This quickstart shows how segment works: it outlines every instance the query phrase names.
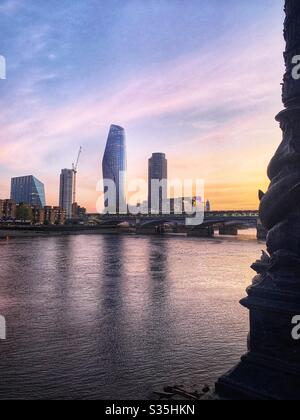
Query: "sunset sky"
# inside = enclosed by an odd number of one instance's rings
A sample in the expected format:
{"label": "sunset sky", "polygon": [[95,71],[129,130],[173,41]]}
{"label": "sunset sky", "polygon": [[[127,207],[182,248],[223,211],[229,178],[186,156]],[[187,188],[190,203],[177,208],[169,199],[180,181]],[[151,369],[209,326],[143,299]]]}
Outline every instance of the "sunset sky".
{"label": "sunset sky", "polygon": [[9,197],[10,177],[32,174],[45,183],[47,204],[57,206],[60,169],[71,166],[81,145],[83,149],[78,176],[78,202],[94,212],[97,198],[96,185],[101,176],[101,162],[110,123],[121,125],[127,130],[128,178],[147,178],[147,161],[153,152],[163,152],[167,154],[170,178],[204,178],[206,186],[206,198],[210,199],[214,209],[253,209],[258,207],[257,190],[267,188],[266,167],[281,139],[281,132],[273,117],[281,110],[281,84],[283,71],[283,0],[49,0],[0,0],[0,53],[7,59],[7,80],[0,80],[0,199]]}

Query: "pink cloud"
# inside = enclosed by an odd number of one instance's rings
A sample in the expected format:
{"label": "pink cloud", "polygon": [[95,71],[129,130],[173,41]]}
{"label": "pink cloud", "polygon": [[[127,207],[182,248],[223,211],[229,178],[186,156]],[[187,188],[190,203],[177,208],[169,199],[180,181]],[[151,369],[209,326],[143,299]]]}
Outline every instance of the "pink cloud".
{"label": "pink cloud", "polygon": [[[265,131],[259,132],[259,124],[272,135],[273,121],[268,118],[280,105],[280,84],[283,67],[280,51],[281,38],[271,34],[265,37],[259,46],[254,39],[250,44],[241,40],[234,45],[220,45],[214,50],[198,52],[160,65],[156,70],[146,71],[133,80],[129,80],[124,88],[120,90],[100,87],[73,102],[63,104],[55,108],[44,105],[39,101],[34,105],[34,97],[30,97],[33,101],[32,116],[28,118],[28,109],[20,113],[20,104],[12,104],[12,109],[0,116],[1,129],[0,138],[1,149],[0,160],[11,173],[35,172],[40,171],[46,174],[44,169],[49,153],[57,154],[70,147],[74,148],[74,143],[86,138],[99,137],[99,147],[101,135],[104,142],[108,127],[111,122],[117,122],[124,125],[172,114],[187,113],[195,108],[205,111],[217,107],[225,110],[229,108],[242,109],[246,108],[246,116],[235,115],[229,123],[214,123],[210,121],[194,121],[194,127],[203,126],[206,132],[201,139],[192,139],[187,143],[209,145],[213,151],[214,146],[219,143],[230,145],[234,137],[239,138],[241,142],[254,141],[251,136],[260,140]],[[92,168],[90,164],[96,164],[95,152],[90,156],[86,156],[85,173],[82,188],[86,201],[95,187],[95,183],[99,175],[99,166]],[[53,173],[47,175],[50,188],[50,197],[55,197]],[[241,144],[239,152],[241,158],[243,148]],[[245,127],[249,133],[245,139]],[[30,95],[34,95],[34,87]]]}

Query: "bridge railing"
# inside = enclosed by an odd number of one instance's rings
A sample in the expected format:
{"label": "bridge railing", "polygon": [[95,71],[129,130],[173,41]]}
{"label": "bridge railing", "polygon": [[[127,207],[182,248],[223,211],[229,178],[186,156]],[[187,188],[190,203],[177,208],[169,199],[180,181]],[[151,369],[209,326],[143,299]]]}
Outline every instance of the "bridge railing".
{"label": "bridge railing", "polygon": [[[145,219],[156,219],[154,218],[161,219],[166,218],[171,216],[173,220],[177,218],[181,219],[191,215],[186,213],[178,214],[171,213],[166,215],[144,214],[139,214],[135,215],[129,214],[128,215],[122,214],[107,214],[99,215],[101,219],[120,220],[134,220],[138,218]],[[205,212],[205,219],[218,218],[249,218],[249,217],[254,218],[259,218],[259,211],[249,210],[243,210],[239,211],[235,210],[233,211],[217,211]]]}

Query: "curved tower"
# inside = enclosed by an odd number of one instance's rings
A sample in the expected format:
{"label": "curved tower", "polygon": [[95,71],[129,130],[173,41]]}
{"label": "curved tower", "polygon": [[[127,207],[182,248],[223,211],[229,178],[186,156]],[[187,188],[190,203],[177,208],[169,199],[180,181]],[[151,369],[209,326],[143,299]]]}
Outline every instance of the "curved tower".
{"label": "curved tower", "polygon": [[[124,128],[116,125],[111,125],[109,133],[103,158],[102,166],[104,183],[104,192],[107,193],[112,193],[112,181],[115,186],[115,198],[114,202],[105,198],[104,206],[106,211],[120,213],[127,213],[127,204],[126,200],[127,192],[127,166],[126,143],[126,137]],[[112,194],[108,195],[112,198]]]}

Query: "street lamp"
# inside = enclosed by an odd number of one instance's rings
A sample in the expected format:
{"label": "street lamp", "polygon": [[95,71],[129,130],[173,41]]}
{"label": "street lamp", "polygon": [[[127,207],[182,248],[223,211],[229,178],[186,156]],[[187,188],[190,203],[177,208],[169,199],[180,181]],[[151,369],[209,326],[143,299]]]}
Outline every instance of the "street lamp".
{"label": "street lamp", "polygon": [[234,369],[219,379],[216,385],[216,392],[223,398],[237,399],[300,400],[300,342],[295,332],[300,330],[296,320],[300,318],[300,78],[299,74],[300,50],[300,0],[285,0],[285,14],[284,33],[286,48],[284,55],[286,67],[283,85],[283,101],[285,108],[276,118],[283,132],[283,140],[269,166],[268,173],[271,183],[266,195],[261,194],[260,217],[263,224],[268,231],[267,244],[268,254],[264,253],[261,259],[252,265],[257,272],[257,276],[247,291],[248,297],[242,300],[241,304],[250,310],[250,327],[248,352]]}

